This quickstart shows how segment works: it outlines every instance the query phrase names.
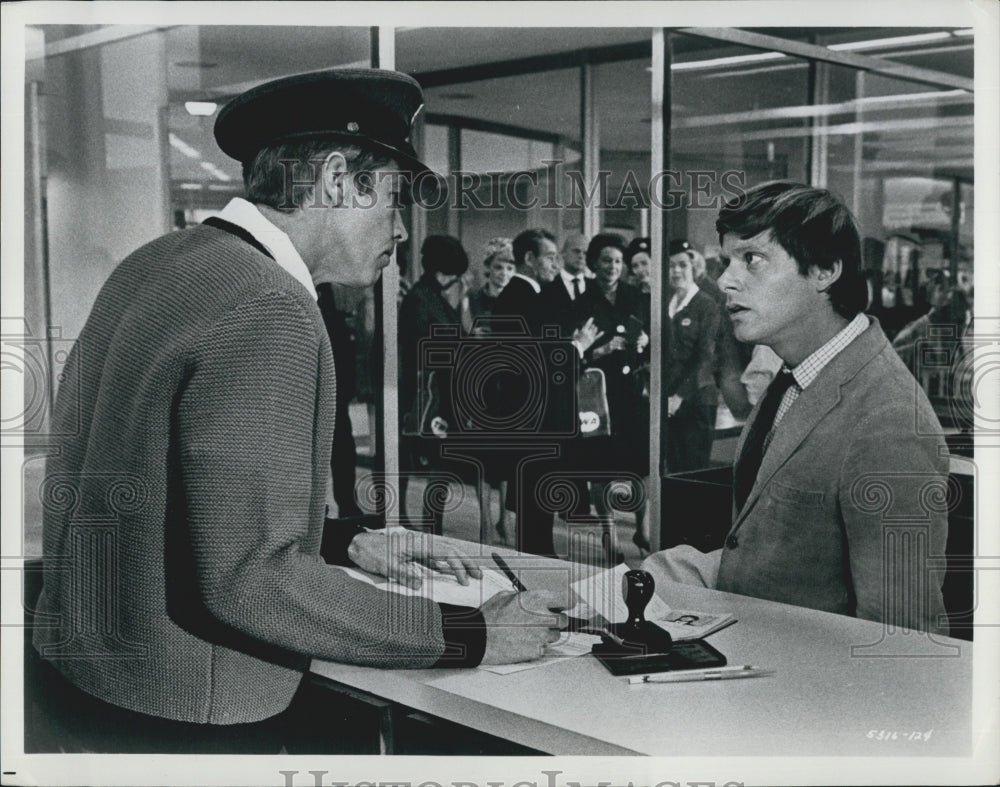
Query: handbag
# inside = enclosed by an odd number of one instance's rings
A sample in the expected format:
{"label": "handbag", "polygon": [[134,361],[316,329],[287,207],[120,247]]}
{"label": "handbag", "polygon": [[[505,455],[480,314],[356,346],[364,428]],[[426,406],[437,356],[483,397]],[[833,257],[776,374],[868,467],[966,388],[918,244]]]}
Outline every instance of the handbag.
{"label": "handbag", "polygon": [[610,415],[605,374],[601,369],[592,367],[585,370],[578,380],[577,385],[577,401],[579,417],[580,437],[587,438],[611,435]]}
{"label": "handbag", "polygon": [[411,437],[429,437],[443,439],[447,437],[451,426],[448,414],[443,406],[438,377],[436,370],[428,371],[421,370],[418,374],[418,391],[410,410],[403,415],[401,429],[403,435]]}

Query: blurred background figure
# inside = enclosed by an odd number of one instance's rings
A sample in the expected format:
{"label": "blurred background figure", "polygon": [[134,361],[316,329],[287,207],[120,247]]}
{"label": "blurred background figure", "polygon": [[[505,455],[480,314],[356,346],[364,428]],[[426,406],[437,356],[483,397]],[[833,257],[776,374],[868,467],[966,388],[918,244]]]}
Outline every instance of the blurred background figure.
{"label": "blurred background figure", "polygon": [[[919,380],[921,376],[918,347],[933,347],[936,338],[943,347],[952,348],[965,333],[971,317],[970,304],[965,292],[952,284],[948,271],[930,271],[926,289],[928,311],[903,327],[892,342],[893,347],[910,370]],[[949,326],[951,331],[930,330],[932,326],[938,330]]]}
{"label": "blurred background figure", "polygon": [[488,318],[481,321],[482,325],[486,326],[499,296],[516,271],[511,238],[500,238],[491,239],[486,246],[486,255],[483,264],[486,274],[486,282],[482,287],[469,294],[469,310],[474,321],[478,318]]}
{"label": "blurred background figure", "polygon": [[588,239],[586,235],[579,233],[574,233],[567,236],[563,243],[561,255],[562,268],[574,275],[581,274],[586,278],[593,278],[593,272],[587,267],[586,258]]}
{"label": "blurred background figure", "polygon": [[471,323],[463,276],[468,269],[468,258],[460,242],[454,236],[432,235],[426,238],[421,248],[423,275],[407,292],[401,303],[398,322],[399,382],[399,402],[403,435],[400,442],[400,517],[406,522],[406,496],[409,474],[420,472],[429,474],[423,502],[422,528],[437,534],[442,532],[442,513],[440,507],[431,504],[432,497],[444,479],[434,476],[433,470],[442,468],[440,446],[450,428],[455,427],[448,393],[450,389],[447,370],[436,369],[430,375],[421,369],[419,352],[421,340],[429,338],[436,327],[454,327],[459,337],[465,336]]}
{"label": "blurred background figure", "polygon": [[698,289],[711,297],[721,309],[724,308],[726,297],[719,287],[715,279],[708,274],[706,259],[699,250],[686,241],[680,241],[686,245],[685,251],[692,261],[693,279]]}
{"label": "blurred background figure", "polygon": [[[469,308],[473,321],[473,336],[488,336],[490,332],[489,321],[498,298],[513,276],[516,268],[511,239],[501,237],[490,240],[486,246],[486,256],[483,264],[486,271],[486,283],[479,289],[469,295]],[[507,492],[506,469],[500,457],[487,450],[481,458],[482,470],[477,476],[477,491],[481,522],[490,522],[492,518],[491,500],[493,491],[497,492],[498,508],[498,518],[495,524],[495,530],[498,540],[505,545],[509,543],[505,500]]]}
{"label": "blurred background figure", "polygon": [[347,319],[352,310],[338,305],[338,294],[345,305],[353,290],[344,287],[345,292],[336,292],[332,284],[324,283],[317,286],[318,303],[329,337],[333,355],[336,383],[335,425],[331,461],[333,496],[337,505],[339,518],[361,516],[363,512],[357,503],[355,496],[356,446],[349,410],[350,404],[357,392],[357,356],[354,338]]}
{"label": "blurred background figure", "polygon": [[[642,384],[637,374],[649,342],[642,318],[642,295],[639,289],[623,281],[625,242],[619,234],[603,233],[592,238],[587,251],[587,264],[595,273],[593,284],[577,302],[577,322],[592,318],[596,328],[603,333],[584,356],[588,364],[603,371],[606,379],[611,436],[583,439],[586,466],[598,471],[592,483],[592,499],[605,532],[608,551],[615,555],[619,553],[615,531],[614,513],[607,486],[623,473],[646,477],[649,471],[648,403],[642,401]],[[637,513],[637,529],[633,537],[634,543],[645,551],[650,547],[644,510]],[[644,490],[634,488],[631,493],[644,500]]]}
{"label": "blurred background figure", "polygon": [[[494,307],[495,318],[519,318],[530,337],[543,338],[543,328],[560,322],[549,310],[548,300],[557,288],[563,288],[563,283],[556,280],[560,269],[558,250],[554,236],[546,230],[534,228],[521,232],[512,243],[518,271],[504,289]],[[553,451],[552,458],[538,459],[537,450],[541,443],[520,453],[510,452],[508,463],[508,486],[507,507],[518,512],[517,547],[522,551],[540,555],[556,556],[553,538],[554,511],[544,505],[538,492],[552,474],[566,468],[566,438],[554,437],[544,441]],[[565,396],[546,389],[540,402],[529,373],[505,374],[501,402],[509,407],[520,408],[522,403],[534,401],[541,405],[541,426],[543,432],[563,433],[567,426],[576,423],[575,398],[567,386]],[[590,320],[571,334],[545,338],[546,342],[564,343],[559,352],[545,353],[543,363],[554,363],[554,359],[567,353],[584,354],[594,342],[596,329]],[[561,369],[544,372],[547,377]],[[507,416],[516,410],[501,414]]]}
{"label": "blurred background figure", "polygon": [[683,240],[674,240],[669,247],[669,281],[674,293],[669,301],[664,360],[664,396],[668,396],[668,414],[666,452],[668,473],[676,473],[708,467],[714,434],[719,392],[716,383],[716,349],[720,319],[720,308],[711,296],[701,291],[695,281],[689,243]]}
{"label": "blurred background figure", "polygon": [[637,237],[630,242],[626,250],[624,261],[627,269],[629,283],[640,291],[641,295],[642,312],[641,317],[643,321],[644,329],[648,334],[650,330],[651,313],[651,289],[650,285],[651,265],[651,240],[647,237]]}

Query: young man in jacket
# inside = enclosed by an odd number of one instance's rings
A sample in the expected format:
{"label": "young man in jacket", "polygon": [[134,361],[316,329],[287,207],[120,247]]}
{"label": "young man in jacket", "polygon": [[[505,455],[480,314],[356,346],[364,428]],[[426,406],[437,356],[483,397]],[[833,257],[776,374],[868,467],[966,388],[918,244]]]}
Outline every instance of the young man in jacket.
{"label": "young man in jacket", "polygon": [[693,573],[718,589],[882,622],[889,626],[948,633],[941,592],[941,573],[931,571],[928,558],[944,555],[947,536],[947,453],[941,427],[925,394],[895,353],[876,320],[864,314],[868,299],[857,228],[846,206],[828,191],[794,183],[778,182],[759,185],[724,205],[716,225],[727,266],[719,280],[738,341],[769,346],[785,364],[750,415],[736,449],[732,526],[722,548],[704,557],[685,548],[652,556],[648,567],[678,576]]}

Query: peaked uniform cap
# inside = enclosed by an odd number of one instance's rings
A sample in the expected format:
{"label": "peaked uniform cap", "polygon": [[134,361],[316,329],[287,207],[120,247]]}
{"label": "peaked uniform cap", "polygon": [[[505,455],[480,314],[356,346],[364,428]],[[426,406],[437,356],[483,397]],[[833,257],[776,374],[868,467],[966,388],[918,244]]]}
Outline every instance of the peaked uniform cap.
{"label": "peaked uniform cap", "polygon": [[687,241],[683,239],[676,239],[671,241],[670,242],[668,248],[668,255],[671,256],[684,252],[692,251],[693,249],[692,245]]}
{"label": "peaked uniform cap", "polygon": [[242,163],[250,162],[259,151],[273,145],[316,139],[328,139],[356,144],[366,149],[389,156],[405,169],[417,174],[428,169],[417,157],[409,139],[413,123],[423,104],[422,89],[413,78],[398,72],[376,69],[334,69],[295,75],[262,84],[239,95],[222,108],[215,123],[214,132],[220,150]]}

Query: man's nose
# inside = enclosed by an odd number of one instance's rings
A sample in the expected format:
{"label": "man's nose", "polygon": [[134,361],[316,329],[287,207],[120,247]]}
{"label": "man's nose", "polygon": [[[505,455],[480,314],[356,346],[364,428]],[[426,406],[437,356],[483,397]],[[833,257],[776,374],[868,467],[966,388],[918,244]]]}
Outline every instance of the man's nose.
{"label": "man's nose", "polygon": [[736,278],[732,271],[732,265],[728,265],[723,271],[716,282],[721,290],[735,288],[736,284]]}
{"label": "man's nose", "polygon": [[402,214],[400,210],[396,208],[394,219],[394,237],[397,243],[403,243],[409,238],[402,218]]}

